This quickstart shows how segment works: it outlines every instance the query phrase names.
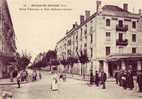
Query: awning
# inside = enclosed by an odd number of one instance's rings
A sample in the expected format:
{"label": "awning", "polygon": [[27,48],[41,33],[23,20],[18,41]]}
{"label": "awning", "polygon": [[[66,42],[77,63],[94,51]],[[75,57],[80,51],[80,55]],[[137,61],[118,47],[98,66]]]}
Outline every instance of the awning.
{"label": "awning", "polygon": [[110,54],[107,58],[106,56],[106,61],[110,62],[113,61],[126,60],[142,60],[142,54],[115,54],[111,55]]}

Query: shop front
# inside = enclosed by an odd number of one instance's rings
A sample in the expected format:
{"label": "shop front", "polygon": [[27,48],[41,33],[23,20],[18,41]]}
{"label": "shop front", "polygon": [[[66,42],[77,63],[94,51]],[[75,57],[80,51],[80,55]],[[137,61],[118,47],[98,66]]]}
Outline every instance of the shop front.
{"label": "shop front", "polygon": [[111,55],[106,58],[106,59],[108,66],[108,73],[110,77],[113,77],[115,72],[115,71],[124,70],[131,70],[133,73],[133,75],[136,75],[136,73],[138,70],[142,70],[142,54],[114,54],[116,55]]}

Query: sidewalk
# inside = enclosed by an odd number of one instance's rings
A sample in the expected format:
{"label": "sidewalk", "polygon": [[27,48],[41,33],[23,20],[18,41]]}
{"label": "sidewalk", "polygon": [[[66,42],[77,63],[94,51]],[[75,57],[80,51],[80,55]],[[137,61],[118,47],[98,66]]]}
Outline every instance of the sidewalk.
{"label": "sidewalk", "polygon": [[[80,80],[89,81],[90,80],[90,76],[85,76],[85,79],[83,79],[83,76],[74,74],[73,75],[71,74],[66,74],[68,78],[77,79],[75,80]],[[108,77],[107,82],[115,82],[115,79],[113,78],[109,78]]]}
{"label": "sidewalk", "polygon": [[[17,84],[16,80],[15,79],[12,83],[10,80],[11,79],[0,79],[0,85],[13,85]],[[23,82],[20,83],[23,84],[30,82],[28,81],[25,81]]]}

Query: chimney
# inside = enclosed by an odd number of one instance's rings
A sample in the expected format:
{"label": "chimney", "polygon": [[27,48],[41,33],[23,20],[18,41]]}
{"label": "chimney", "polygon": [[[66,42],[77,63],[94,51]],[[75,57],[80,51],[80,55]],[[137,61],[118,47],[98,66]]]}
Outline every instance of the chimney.
{"label": "chimney", "polygon": [[139,9],[139,15],[142,16],[142,9]]}
{"label": "chimney", "polygon": [[97,0],[96,3],[96,12],[99,12],[101,9],[101,1]]}
{"label": "chimney", "polygon": [[73,24],[73,28],[77,27],[75,26],[77,25]]}
{"label": "chimney", "polygon": [[80,23],[81,25],[84,21],[84,16],[82,15],[80,15]]}
{"label": "chimney", "polygon": [[128,11],[128,4],[126,3],[123,4],[123,9],[126,11]]}
{"label": "chimney", "polygon": [[86,19],[88,19],[90,16],[90,12],[91,11],[87,10],[86,9],[85,14]]}
{"label": "chimney", "polygon": [[68,28],[66,31],[66,34],[68,34]]}

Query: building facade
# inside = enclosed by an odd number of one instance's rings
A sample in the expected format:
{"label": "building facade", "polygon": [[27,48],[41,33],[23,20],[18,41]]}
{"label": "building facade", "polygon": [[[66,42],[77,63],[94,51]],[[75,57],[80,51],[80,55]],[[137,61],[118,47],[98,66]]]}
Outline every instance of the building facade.
{"label": "building facade", "polygon": [[14,57],[16,56],[16,50],[15,39],[15,35],[12,22],[10,14],[8,7],[7,1],[5,0],[0,0],[0,78],[6,77],[8,76],[9,68],[12,63],[13,62],[15,61]]}
{"label": "building facade", "polygon": [[118,69],[132,69],[134,73],[137,70],[142,68],[142,34],[142,13],[140,8],[139,13],[133,13],[129,11],[128,10],[128,4],[123,4],[123,8],[113,5],[106,5],[102,6],[101,1],[97,1],[97,10],[94,14],[90,15],[90,11],[86,10],[85,12],[85,16],[83,15],[80,16],[80,24],[75,23],[70,31],[67,31],[66,36],[59,41],[58,41],[56,46],[57,54],[59,60],[65,58],[65,59],[70,56],[78,57],[78,54],[80,54],[80,52],[87,53],[88,59],[89,57],[89,61],[87,64],[88,71],[91,66],[92,66],[94,71],[97,70],[104,70],[109,76],[113,76],[114,71]]}

